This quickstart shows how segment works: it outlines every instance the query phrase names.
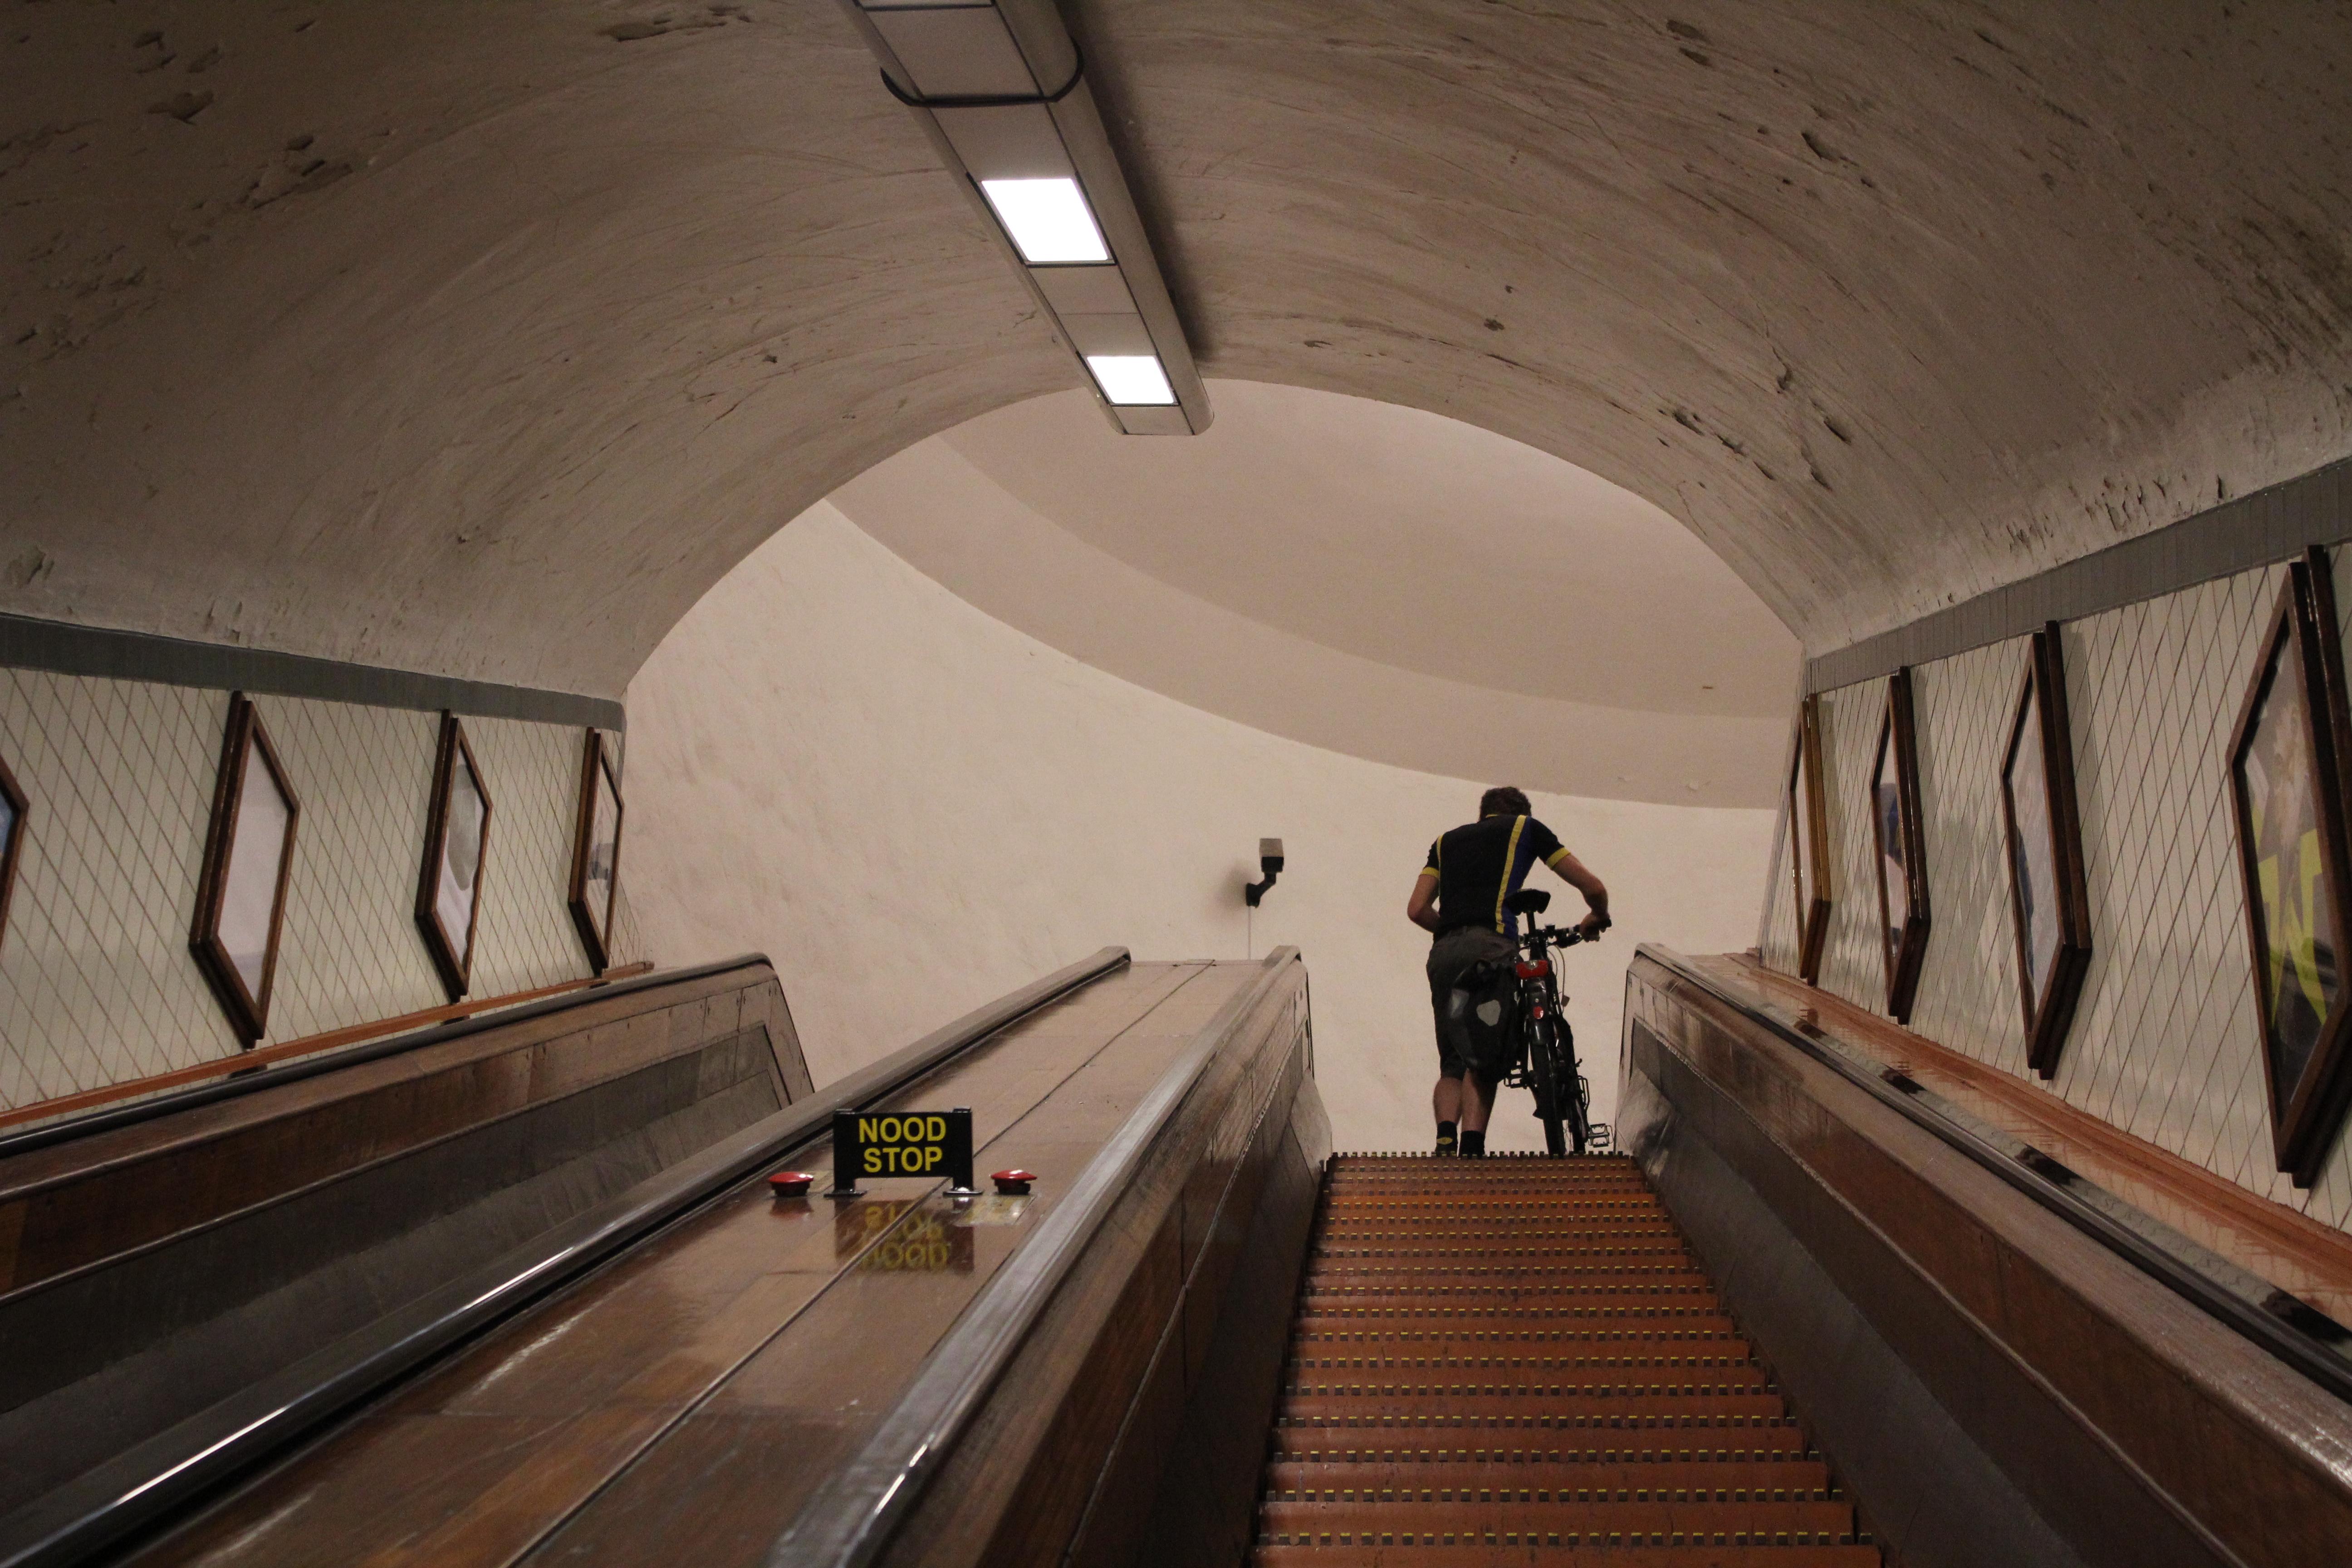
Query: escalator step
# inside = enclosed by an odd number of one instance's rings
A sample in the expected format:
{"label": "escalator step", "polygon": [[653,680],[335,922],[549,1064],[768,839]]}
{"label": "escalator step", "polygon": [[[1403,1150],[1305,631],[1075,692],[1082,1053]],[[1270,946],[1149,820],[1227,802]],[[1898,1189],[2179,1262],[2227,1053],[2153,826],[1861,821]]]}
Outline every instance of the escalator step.
{"label": "escalator step", "polygon": [[1264,1477],[1253,1562],[1259,1568],[1348,1563],[1402,1568],[1532,1563],[1616,1568],[1859,1568],[1882,1563],[1856,1517],[1636,1165],[1622,1156],[1461,1160],[1404,1155],[1340,1155],[1328,1164]]}

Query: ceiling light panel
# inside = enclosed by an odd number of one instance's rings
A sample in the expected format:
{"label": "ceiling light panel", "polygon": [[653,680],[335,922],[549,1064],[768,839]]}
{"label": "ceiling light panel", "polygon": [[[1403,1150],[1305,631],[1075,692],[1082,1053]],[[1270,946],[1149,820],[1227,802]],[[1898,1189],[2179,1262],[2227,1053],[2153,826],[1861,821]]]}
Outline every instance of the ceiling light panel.
{"label": "ceiling light panel", "polygon": [[1041,90],[1000,13],[992,5],[880,8],[868,4],[869,17],[905,68],[918,95],[925,98],[1032,97]]}
{"label": "ceiling light panel", "polygon": [[1047,108],[1040,103],[936,108],[930,111],[933,121],[973,179],[1075,177],[1076,168]]}
{"label": "ceiling light panel", "polygon": [[982,192],[1024,260],[1033,266],[1108,262],[1112,257],[1076,181],[1070,177],[1002,179],[982,178],[979,182]]}
{"label": "ceiling light panel", "polygon": [[1086,363],[1108,402],[1115,405],[1175,405],[1177,399],[1160,360],[1151,354],[1086,355]]}
{"label": "ceiling light panel", "polygon": [[1066,320],[1074,315],[1137,315],[1138,310],[1121,271],[1116,267],[1087,266],[1046,267],[1034,268],[1029,275],[1055,313]]}
{"label": "ceiling light panel", "polygon": [[1130,311],[1123,313],[1064,313],[1059,317],[1066,337],[1080,356],[1156,356],[1157,351],[1147,328],[1139,314]]}
{"label": "ceiling light panel", "polygon": [[1180,435],[1201,433],[1212,420],[1206,389],[1074,42],[1055,0],[842,0],[878,63],[888,91],[920,121],[940,156],[1019,270],[1042,312],[1097,391],[1108,418],[1128,435]]}

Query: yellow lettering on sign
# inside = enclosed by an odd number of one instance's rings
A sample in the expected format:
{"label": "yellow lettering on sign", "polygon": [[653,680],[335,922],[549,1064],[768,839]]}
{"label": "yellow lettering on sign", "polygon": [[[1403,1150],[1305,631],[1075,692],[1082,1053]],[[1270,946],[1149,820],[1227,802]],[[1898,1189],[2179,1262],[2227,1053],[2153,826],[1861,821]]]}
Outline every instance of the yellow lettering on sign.
{"label": "yellow lettering on sign", "polygon": [[879,1174],[882,1169],[880,1162],[881,1150],[868,1146],[864,1152],[864,1173],[869,1174]]}

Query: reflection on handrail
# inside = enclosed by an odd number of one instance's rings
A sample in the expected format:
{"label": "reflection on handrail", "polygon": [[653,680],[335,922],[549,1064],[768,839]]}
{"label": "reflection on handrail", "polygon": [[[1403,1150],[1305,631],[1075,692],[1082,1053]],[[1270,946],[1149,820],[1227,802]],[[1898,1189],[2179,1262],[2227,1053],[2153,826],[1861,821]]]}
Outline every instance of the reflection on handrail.
{"label": "reflection on handrail", "polygon": [[1049,1300],[1129,1186],[1156,1139],[1234,1030],[1254,1013],[1297,955],[1296,947],[1282,947],[1266,956],[1258,976],[1220,1007],[1080,1174],[1066,1195],[999,1269],[926,1359],[904,1395],[861,1450],[812,1498],[767,1557],[768,1568],[864,1568],[879,1557],[1036,1323]]}

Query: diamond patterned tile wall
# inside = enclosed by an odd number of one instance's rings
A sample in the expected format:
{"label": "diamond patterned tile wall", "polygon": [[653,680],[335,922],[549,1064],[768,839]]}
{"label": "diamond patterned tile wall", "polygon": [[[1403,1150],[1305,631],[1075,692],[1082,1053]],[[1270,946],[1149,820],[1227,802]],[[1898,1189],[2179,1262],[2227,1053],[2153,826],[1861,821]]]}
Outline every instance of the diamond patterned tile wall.
{"label": "diamond patterned tile wall", "polygon": [[[225,692],[0,668],[0,748],[31,800],[16,893],[0,951],[0,1108],[13,1108],[234,1055],[239,1047],[187,948],[228,699]],[[436,1005],[447,1000],[413,919],[439,721],[433,713],[265,696],[255,700],[302,804],[268,1039],[283,1040]],[[587,958],[566,908],[583,732],[569,727],[472,717],[466,724],[494,803],[472,994],[491,996],[587,975]],[[634,920],[625,908],[615,931],[620,963],[643,955]]]}
{"label": "diamond patterned tile wall", "polygon": [[1761,927],[1759,952],[1764,965],[1784,973],[1795,973],[1798,966],[1798,923],[1790,862],[1791,826],[1788,810],[1784,808],[1771,855]]}
{"label": "diamond patterned tile wall", "polygon": [[[2340,1140],[2313,1188],[2299,1192],[2273,1165],[2223,751],[2285,569],[2273,566],[2068,624],[2063,632],[2095,946],[2079,1007],[2051,1089],[2079,1108],[2328,1224],[2352,1229],[2352,1148]],[[1916,668],[1914,676],[1933,928],[1910,1026],[1924,1036],[2023,1078],[2027,1068],[2004,850],[2000,769],[2028,657],[2029,641],[2017,638]],[[1885,996],[1866,795],[1885,685],[1874,681],[1823,694],[1823,735],[1836,899],[1821,979],[1825,989],[1883,1014]],[[1763,959],[1776,970],[1793,971],[1795,917],[1779,871],[1768,892]],[[2352,551],[2336,552],[2338,607],[2352,603]]]}
{"label": "diamond patterned tile wall", "polygon": [[490,854],[485,865],[475,984],[485,994],[499,994],[543,985],[590,973],[589,960],[567,908],[583,738],[580,730],[504,720],[475,719],[467,727],[495,804]]}
{"label": "diamond patterned tile wall", "polygon": [[237,1042],[188,952],[188,934],[228,694],[0,670],[0,745],[30,802],[16,891],[0,952],[0,1103],[11,1107],[185,1066],[236,1051]]}
{"label": "diamond patterned tile wall", "polygon": [[[430,713],[264,696],[254,700],[301,804],[268,1038],[291,1039],[356,1023],[438,1005],[447,1000],[413,919],[437,738],[437,717]],[[496,858],[502,819],[493,816],[491,849]],[[504,805],[494,784],[492,801]]]}

